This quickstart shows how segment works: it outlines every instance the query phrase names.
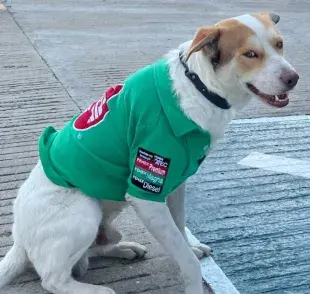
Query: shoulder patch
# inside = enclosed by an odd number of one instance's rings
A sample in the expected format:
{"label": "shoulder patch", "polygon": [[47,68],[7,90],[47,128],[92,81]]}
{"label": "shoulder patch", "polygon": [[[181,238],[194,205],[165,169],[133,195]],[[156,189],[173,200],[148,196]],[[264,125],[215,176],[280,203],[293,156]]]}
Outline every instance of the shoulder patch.
{"label": "shoulder patch", "polygon": [[132,174],[131,180],[132,184],[146,191],[157,194],[161,193],[168,170],[170,162],[170,158],[165,158],[161,156],[146,150],[139,148],[137,154],[133,169]]}
{"label": "shoulder patch", "polygon": [[99,101],[94,102],[81,114],[77,117],[73,124],[73,127],[77,130],[81,131],[86,130],[97,125],[98,124],[102,121],[103,121],[109,110],[107,103],[109,100],[119,94],[123,88],[123,85],[120,84],[113,87],[109,88]]}

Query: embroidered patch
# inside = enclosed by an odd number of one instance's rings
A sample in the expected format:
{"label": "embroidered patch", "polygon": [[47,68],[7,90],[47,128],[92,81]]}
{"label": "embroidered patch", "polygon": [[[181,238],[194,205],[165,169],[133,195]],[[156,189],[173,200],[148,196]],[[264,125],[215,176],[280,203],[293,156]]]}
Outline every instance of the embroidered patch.
{"label": "embroidered patch", "polygon": [[86,130],[96,125],[102,121],[105,117],[109,111],[109,109],[107,103],[109,100],[119,94],[123,87],[123,85],[116,85],[116,86],[109,88],[100,100],[93,103],[80,115],[77,118],[74,122],[73,125],[76,130]]}
{"label": "embroidered patch", "polygon": [[157,194],[161,193],[168,170],[170,162],[170,159],[162,157],[139,147],[135,163],[133,168],[131,182],[136,186],[144,190]]}

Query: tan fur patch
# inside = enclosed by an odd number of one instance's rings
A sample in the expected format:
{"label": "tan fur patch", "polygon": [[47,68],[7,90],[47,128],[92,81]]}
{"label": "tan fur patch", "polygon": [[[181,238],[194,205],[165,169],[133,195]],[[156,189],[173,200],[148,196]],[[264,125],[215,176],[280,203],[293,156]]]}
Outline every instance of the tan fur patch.
{"label": "tan fur patch", "polygon": [[186,60],[189,58],[192,53],[199,51],[205,46],[209,43],[210,43],[219,36],[219,31],[214,27],[203,27],[199,28],[193,40],[191,45],[187,51],[186,56]]}
{"label": "tan fur patch", "polygon": [[258,14],[253,14],[252,16],[261,22],[267,29],[274,26],[274,25],[270,17],[269,13],[256,13]]}
{"label": "tan fur patch", "polygon": [[[265,52],[263,47],[259,47],[255,46],[250,42],[250,38],[255,38],[256,34],[252,29],[237,20],[233,19],[229,19],[218,23],[216,27],[220,28],[221,34],[219,45],[219,47],[221,54],[221,65],[227,64],[229,62],[234,58],[236,59],[238,72],[241,74],[247,74],[251,73],[260,69],[264,66],[265,62]],[[243,55],[249,51],[253,51],[259,56],[256,58],[249,58]]]}
{"label": "tan fur patch", "polygon": [[237,20],[233,19],[228,19],[218,23],[215,27],[219,29],[221,33],[219,43],[219,48],[221,56],[221,65],[227,64],[229,62],[241,51],[244,50],[245,52],[250,37],[255,35],[254,31]]}
{"label": "tan fur patch", "polygon": [[274,35],[269,41],[270,45],[278,52],[282,55],[283,53],[283,49],[281,49],[277,48],[277,44],[280,40],[281,41],[283,42],[283,38],[278,31],[272,21],[270,17],[269,13],[259,13],[257,14],[253,14],[253,17],[259,20],[266,28],[267,29],[271,30],[270,29],[274,31]]}
{"label": "tan fur patch", "polygon": [[[236,19],[226,19],[211,27],[203,27],[199,29],[187,53],[188,58],[191,53],[202,50],[206,55],[211,56],[215,53],[212,44],[205,46],[205,42],[213,38],[211,36],[219,38],[217,46],[219,57],[220,66],[227,64],[233,59],[235,59],[237,63],[237,69],[240,74],[249,74],[262,68],[265,63],[266,54],[263,46],[255,45],[255,42],[250,42],[252,37],[255,41],[256,34],[252,29]],[[265,24],[266,30],[274,27],[272,21],[267,13],[257,14],[256,17]],[[275,36],[270,41],[273,47],[275,48],[279,35],[275,29]],[[253,58],[249,58],[244,54],[250,51],[254,51],[257,57]]]}
{"label": "tan fur patch", "polygon": [[247,42],[250,36],[256,35],[249,27],[247,27],[237,20],[233,19],[227,19],[222,21],[211,27],[203,27],[198,30],[195,36],[191,45],[186,54],[188,59],[191,54],[200,50],[203,49],[207,55],[213,54],[211,47],[205,46],[209,40],[212,42],[215,38],[219,38],[218,47],[220,51],[221,57],[221,65],[228,63],[235,55],[238,49],[244,46]]}
{"label": "tan fur patch", "polygon": [[[273,37],[275,38],[272,38],[269,42],[272,47],[281,55],[283,55],[283,41],[284,41],[282,36],[279,34],[278,34]],[[278,42],[281,42],[282,44],[282,48],[279,48],[278,46]]]}

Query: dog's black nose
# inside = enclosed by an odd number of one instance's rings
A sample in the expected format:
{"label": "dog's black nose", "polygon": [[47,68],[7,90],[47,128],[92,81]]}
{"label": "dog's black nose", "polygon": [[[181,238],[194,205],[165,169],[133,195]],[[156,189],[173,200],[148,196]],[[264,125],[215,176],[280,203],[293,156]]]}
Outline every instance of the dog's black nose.
{"label": "dog's black nose", "polygon": [[288,89],[289,90],[295,87],[299,79],[299,76],[295,71],[291,70],[284,70],[281,75],[280,78],[281,80]]}

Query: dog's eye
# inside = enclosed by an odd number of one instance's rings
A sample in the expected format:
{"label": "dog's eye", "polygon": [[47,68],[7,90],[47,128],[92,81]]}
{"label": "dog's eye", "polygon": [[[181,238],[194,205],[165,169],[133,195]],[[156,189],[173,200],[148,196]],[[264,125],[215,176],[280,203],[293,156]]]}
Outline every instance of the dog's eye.
{"label": "dog's eye", "polygon": [[249,51],[243,54],[243,55],[247,57],[248,58],[256,58],[259,56],[253,51]]}
{"label": "dog's eye", "polygon": [[278,41],[276,45],[276,46],[278,49],[282,49],[283,47],[283,42],[282,41]]}

